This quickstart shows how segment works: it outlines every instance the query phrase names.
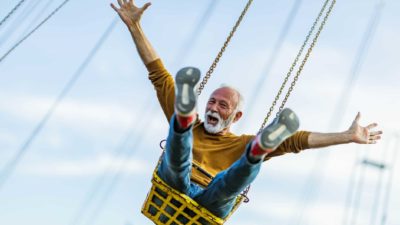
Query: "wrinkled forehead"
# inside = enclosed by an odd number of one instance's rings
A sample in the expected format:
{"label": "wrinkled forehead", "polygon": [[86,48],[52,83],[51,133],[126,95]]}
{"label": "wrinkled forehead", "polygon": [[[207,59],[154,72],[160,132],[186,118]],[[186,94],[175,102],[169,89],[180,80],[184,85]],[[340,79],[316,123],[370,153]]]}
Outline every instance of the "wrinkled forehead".
{"label": "wrinkled forehead", "polygon": [[239,96],[236,90],[233,89],[228,87],[222,87],[217,89],[211,94],[210,99],[213,98],[217,100],[223,100],[227,102],[233,106],[236,106],[239,100]]}

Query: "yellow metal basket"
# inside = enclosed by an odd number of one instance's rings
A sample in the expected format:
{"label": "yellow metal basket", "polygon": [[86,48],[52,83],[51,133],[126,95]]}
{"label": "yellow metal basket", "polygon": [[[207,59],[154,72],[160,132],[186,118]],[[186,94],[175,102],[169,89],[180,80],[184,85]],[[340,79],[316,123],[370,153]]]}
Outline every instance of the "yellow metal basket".
{"label": "yellow metal basket", "polygon": [[222,225],[237,208],[244,199],[248,197],[240,195],[236,198],[236,203],[232,210],[227,217],[223,219],[216,216],[190,198],[190,197],[175,190],[169,186],[154,172],[153,175],[151,191],[149,192],[142,208],[142,213],[157,225]]}

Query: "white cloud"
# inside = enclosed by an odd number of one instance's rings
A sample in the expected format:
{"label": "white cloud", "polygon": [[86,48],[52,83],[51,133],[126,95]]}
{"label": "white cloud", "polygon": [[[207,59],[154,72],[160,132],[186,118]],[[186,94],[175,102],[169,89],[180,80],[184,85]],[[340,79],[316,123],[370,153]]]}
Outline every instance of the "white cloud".
{"label": "white cloud", "polygon": [[105,173],[120,173],[137,174],[141,174],[147,171],[151,170],[154,165],[147,162],[143,160],[137,159],[128,159],[119,157],[115,157],[110,155],[99,155],[94,159],[66,160],[46,162],[42,162],[33,164],[26,165],[21,168],[22,173],[33,175],[42,176],[54,176],[61,177],[59,176],[72,177],[92,176],[99,175]]}
{"label": "white cloud", "polygon": [[[52,119],[65,125],[72,125],[79,128],[96,127],[102,126],[110,128],[123,128],[130,124],[131,121],[134,116],[132,111],[128,109],[112,103],[95,103],[82,100],[64,100],[57,108]],[[34,97],[26,95],[24,96],[14,96],[0,102],[0,110],[11,115],[19,118],[19,119],[36,122],[44,116],[55,100],[53,98],[43,97]]]}

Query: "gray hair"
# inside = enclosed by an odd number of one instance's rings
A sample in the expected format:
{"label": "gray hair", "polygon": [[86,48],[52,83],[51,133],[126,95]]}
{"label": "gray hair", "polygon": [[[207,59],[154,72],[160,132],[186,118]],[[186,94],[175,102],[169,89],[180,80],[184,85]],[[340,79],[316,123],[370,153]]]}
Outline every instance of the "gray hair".
{"label": "gray hair", "polygon": [[242,112],[244,103],[244,98],[243,96],[238,89],[230,85],[228,85],[224,83],[222,84],[221,84],[219,88],[228,88],[232,90],[237,93],[239,99],[238,100],[237,105],[235,109],[236,112]]}

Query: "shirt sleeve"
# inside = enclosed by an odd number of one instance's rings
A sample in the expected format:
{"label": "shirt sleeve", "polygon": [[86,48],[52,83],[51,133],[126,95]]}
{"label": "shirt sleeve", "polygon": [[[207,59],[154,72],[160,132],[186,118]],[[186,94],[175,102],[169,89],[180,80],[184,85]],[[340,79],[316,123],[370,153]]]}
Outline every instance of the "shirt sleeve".
{"label": "shirt sleeve", "polygon": [[162,59],[157,59],[145,65],[149,73],[149,79],[152,83],[156,91],[157,97],[159,101],[161,107],[168,121],[170,120],[174,112],[175,91],[174,88],[174,80],[170,73],[166,70],[161,60]]}
{"label": "shirt sleeve", "polygon": [[298,131],[286,140],[281,144],[278,147],[275,151],[267,155],[268,156],[264,159],[266,160],[270,159],[270,158],[282,155],[288,153],[298,153],[301,151],[309,148],[308,139],[310,132],[306,131]]}

